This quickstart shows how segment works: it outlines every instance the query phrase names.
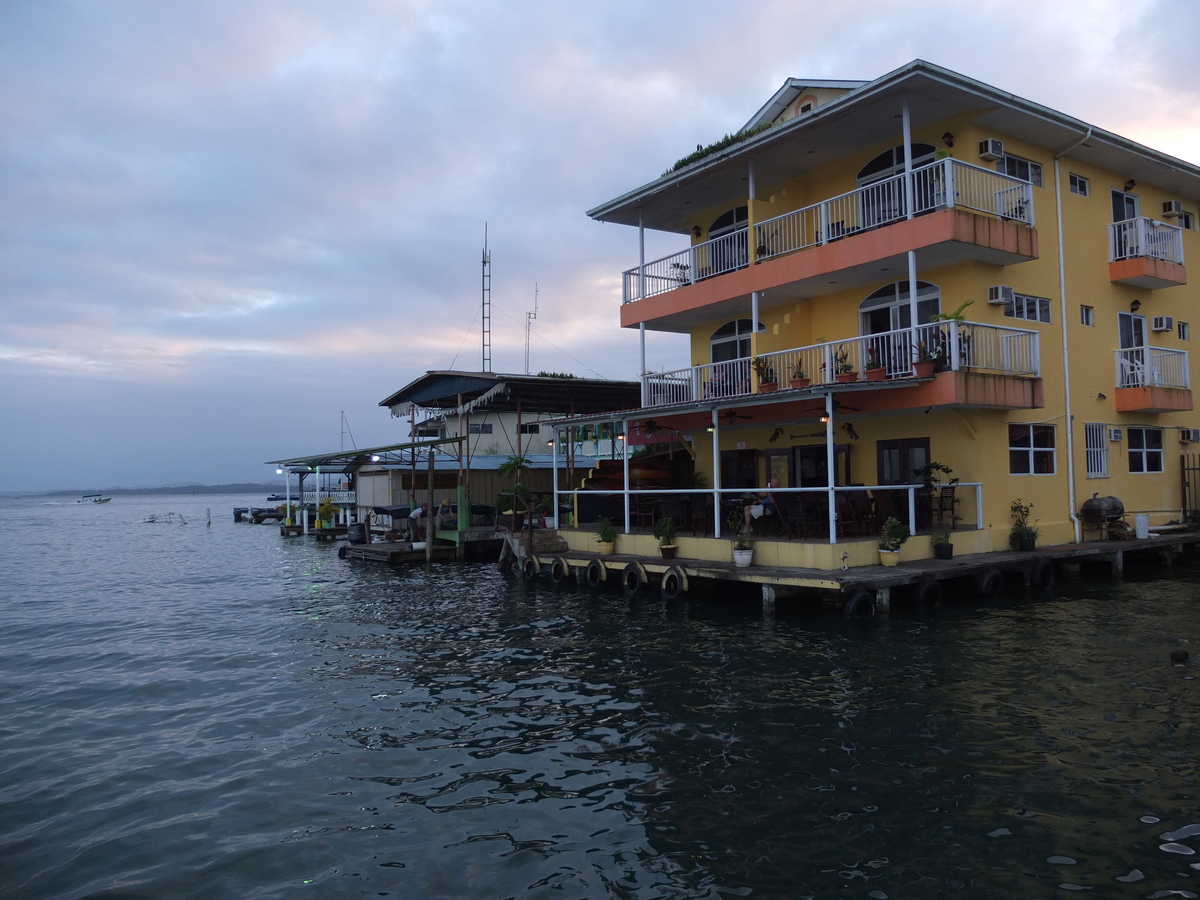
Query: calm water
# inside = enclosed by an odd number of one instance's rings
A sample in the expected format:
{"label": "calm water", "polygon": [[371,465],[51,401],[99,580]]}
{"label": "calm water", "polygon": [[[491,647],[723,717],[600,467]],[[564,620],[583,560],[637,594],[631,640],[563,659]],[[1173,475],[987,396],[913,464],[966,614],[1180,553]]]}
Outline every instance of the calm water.
{"label": "calm water", "polygon": [[[796,616],[764,621],[755,607],[712,602],[673,605],[508,583],[486,565],[388,571],[341,562],[334,549],[232,521],[231,509],[262,497],[119,497],[106,506],[3,501],[0,516],[0,896],[16,898],[323,898],[327,897],[544,898],[1062,897],[1083,889],[1095,897],[1195,897],[1200,893],[1197,666],[1172,664],[1172,649],[1200,650],[1200,566],[1180,565],[1170,580],[1068,581],[1053,595],[1014,595],[986,605],[963,597],[935,612],[863,624]],[[187,524],[139,524],[150,514],[182,513]]]}

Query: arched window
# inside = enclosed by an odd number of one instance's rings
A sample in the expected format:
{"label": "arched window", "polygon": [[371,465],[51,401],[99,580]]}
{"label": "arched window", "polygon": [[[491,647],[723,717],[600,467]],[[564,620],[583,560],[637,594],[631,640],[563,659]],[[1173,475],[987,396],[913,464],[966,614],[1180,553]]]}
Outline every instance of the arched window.
{"label": "arched window", "polygon": [[[885,286],[874,292],[860,303],[860,334],[867,335],[899,330],[911,326],[911,311],[909,301],[909,281],[903,280]],[[929,324],[932,316],[940,311],[940,289],[934,284],[917,281],[917,325]]]}
{"label": "arched window", "polygon": [[[905,145],[899,145],[876,156],[861,169],[857,176],[857,184],[861,187],[904,172],[905,164]],[[937,149],[932,145],[921,143],[913,143],[913,169],[933,161]]]}
{"label": "arched window", "polygon": [[[749,357],[751,353],[750,338],[752,331],[752,321],[747,318],[730,322],[715,331],[710,339],[711,351],[711,361],[714,363]],[[759,331],[764,330],[763,325],[759,323]]]}
{"label": "arched window", "polygon": [[744,229],[748,227],[748,206],[742,206],[727,211],[712,222],[708,230],[708,239],[710,240],[735,231]]}

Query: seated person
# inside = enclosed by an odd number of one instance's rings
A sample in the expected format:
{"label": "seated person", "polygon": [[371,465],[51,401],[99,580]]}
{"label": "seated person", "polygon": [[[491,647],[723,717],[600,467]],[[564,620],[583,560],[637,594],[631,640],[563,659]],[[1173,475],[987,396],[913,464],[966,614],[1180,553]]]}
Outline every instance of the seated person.
{"label": "seated person", "polygon": [[767,515],[778,515],[778,506],[770,490],[780,487],[778,478],[772,478],[768,483],[768,490],[761,501],[744,505],[745,527],[746,533],[753,533],[752,520]]}

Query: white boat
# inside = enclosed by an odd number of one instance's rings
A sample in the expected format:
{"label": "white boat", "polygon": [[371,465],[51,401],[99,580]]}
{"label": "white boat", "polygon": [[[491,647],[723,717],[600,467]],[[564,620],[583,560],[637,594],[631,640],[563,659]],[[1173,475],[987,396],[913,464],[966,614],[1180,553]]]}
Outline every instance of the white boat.
{"label": "white boat", "polygon": [[106,497],[101,494],[89,494],[83,496],[79,502],[82,503],[106,503],[110,501],[112,497]]}

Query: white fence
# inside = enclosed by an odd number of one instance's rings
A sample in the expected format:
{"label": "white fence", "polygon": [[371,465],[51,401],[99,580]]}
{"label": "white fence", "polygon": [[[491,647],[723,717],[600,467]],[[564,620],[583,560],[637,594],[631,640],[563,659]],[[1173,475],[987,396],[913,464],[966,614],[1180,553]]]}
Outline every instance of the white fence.
{"label": "white fence", "polygon": [[1182,228],[1142,217],[1109,224],[1109,262],[1140,257],[1151,257],[1183,265],[1183,251]]}
{"label": "white fence", "polygon": [[1140,347],[1115,351],[1116,369],[1116,383],[1118,387],[1164,387],[1190,389],[1190,375],[1187,352],[1151,347]]}
{"label": "white fence", "polygon": [[[907,218],[909,201],[903,173],[755,225],[753,245],[756,261],[834,241],[858,232],[892,223]],[[947,158],[913,170],[911,192],[914,215],[942,208],[959,207],[1000,218],[1034,224],[1031,184],[994,171]],[[669,291],[699,280],[748,266],[749,235],[744,229],[623,272],[623,303]]]}
{"label": "white fence", "polygon": [[299,501],[293,496],[293,502],[301,502],[307,505],[314,505],[326,498],[330,499],[335,505],[344,506],[352,506],[357,504],[356,491],[338,490],[329,491],[304,491],[303,500]]}

